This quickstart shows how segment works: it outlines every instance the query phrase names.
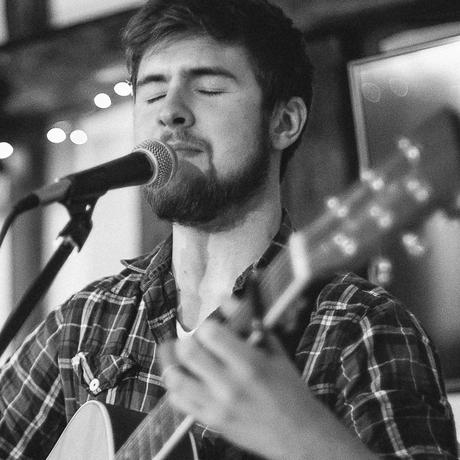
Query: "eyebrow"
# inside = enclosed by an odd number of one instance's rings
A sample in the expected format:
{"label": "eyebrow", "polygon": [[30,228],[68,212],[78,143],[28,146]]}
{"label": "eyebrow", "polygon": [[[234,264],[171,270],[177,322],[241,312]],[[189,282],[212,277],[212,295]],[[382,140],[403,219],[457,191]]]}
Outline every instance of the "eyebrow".
{"label": "eyebrow", "polygon": [[[210,66],[208,67],[198,67],[184,70],[183,72],[186,76],[190,76],[192,78],[197,78],[205,76],[217,76],[226,78],[237,82],[238,80],[235,74],[228,70],[222,67],[214,66]],[[157,73],[150,73],[138,80],[136,84],[137,88],[144,86],[150,83],[161,82],[165,82],[168,80],[165,74]]]}

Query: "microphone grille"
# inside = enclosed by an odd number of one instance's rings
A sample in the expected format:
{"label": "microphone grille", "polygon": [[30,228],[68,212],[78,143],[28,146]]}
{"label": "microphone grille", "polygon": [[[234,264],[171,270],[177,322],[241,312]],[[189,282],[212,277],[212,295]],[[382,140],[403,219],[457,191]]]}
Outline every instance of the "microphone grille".
{"label": "microphone grille", "polygon": [[149,158],[154,164],[154,169],[156,172],[149,184],[155,188],[160,188],[167,184],[176,172],[177,164],[177,158],[173,149],[163,142],[156,140],[145,140],[136,147],[135,150],[142,150],[148,154]]}

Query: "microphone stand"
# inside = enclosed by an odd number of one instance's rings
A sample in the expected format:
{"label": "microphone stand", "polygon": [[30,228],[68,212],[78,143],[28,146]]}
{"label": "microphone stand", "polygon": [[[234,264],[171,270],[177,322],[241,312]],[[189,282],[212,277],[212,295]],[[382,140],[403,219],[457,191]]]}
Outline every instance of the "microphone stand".
{"label": "microphone stand", "polygon": [[1,356],[42,297],[48,290],[60,270],[74,249],[76,248],[80,251],[88,236],[92,228],[93,223],[91,217],[96,203],[99,196],[85,200],[87,201],[75,202],[70,200],[64,204],[67,208],[70,215],[70,220],[59,234],[62,239],[61,243],[37,278],[22,297],[17,306],[8,317],[0,332],[0,356]]}

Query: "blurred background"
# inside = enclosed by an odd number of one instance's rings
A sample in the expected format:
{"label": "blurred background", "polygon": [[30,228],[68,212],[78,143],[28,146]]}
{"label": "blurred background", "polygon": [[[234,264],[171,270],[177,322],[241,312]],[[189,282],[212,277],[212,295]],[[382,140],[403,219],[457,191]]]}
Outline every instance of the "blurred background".
{"label": "blurred background", "polygon": [[[438,109],[448,106],[460,111],[460,3],[453,0],[275,0],[304,32],[315,69],[315,95],[311,117],[300,149],[290,165],[284,188],[284,200],[297,227],[306,226],[321,213],[330,198],[341,193],[365,171],[393,152],[398,136],[410,131]],[[79,0],[0,0],[0,223],[4,220],[14,202],[32,190],[59,177],[124,155],[132,149],[131,97],[119,33],[142,0]],[[460,229],[459,218],[437,213],[424,223],[381,243],[377,258],[370,260],[362,270],[403,300],[420,319],[437,344],[452,401],[456,401],[460,380]],[[72,255],[50,290],[14,342],[16,346],[41,318],[89,281],[120,271],[119,261],[151,250],[169,231],[168,225],[155,219],[143,202],[138,187],[109,192],[99,200],[93,217],[94,228],[82,251]],[[20,216],[0,250],[0,326],[56,248],[56,237],[69,218],[62,205],[54,204]]]}

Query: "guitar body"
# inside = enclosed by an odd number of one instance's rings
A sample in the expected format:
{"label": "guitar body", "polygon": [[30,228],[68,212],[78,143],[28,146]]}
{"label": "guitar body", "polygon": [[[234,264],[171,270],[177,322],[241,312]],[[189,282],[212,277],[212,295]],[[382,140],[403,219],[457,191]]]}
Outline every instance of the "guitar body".
{"label": "guitar body", "polygon": [[[46,460],[115,460],[120,457],[115,454],[134,430],[144,418],[146,414],[141,413],[115,406],[106,405],[97,401],[89,401],[78,410],[67,426]],[[166,460],[197,460],[195,444],[191,434],[183,438]],[[144,452],[134,444],[129,456],[120,458],[144,459]],[[145,455],[145,458],[156,459],[156,456]]]}

